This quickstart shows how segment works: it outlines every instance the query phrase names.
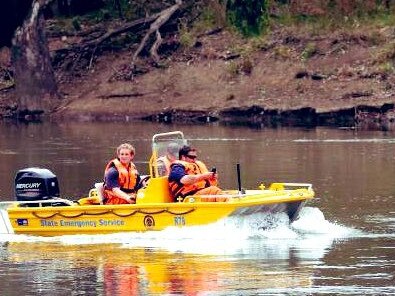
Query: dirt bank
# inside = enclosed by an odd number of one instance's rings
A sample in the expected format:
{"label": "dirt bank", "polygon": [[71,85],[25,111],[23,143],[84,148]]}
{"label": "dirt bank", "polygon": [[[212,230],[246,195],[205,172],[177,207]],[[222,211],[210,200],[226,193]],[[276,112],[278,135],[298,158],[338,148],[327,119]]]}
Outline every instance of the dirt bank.
{"label": "dirt bank", "polygon": [[[127,81],[114,79],[131,60],[132,52],[128,50],[104,53],[97,58],[92,69],[73,76],[61,71],[57,72],[60,90],[64,98],[60,106],[50,117],[59,120],[125,120],[142,119],[178,122],[209,122],[213,121],[228,122],[240,122],[257,125],[338,125],[353,126],[356,120],[374,121],[392,123],[395,98],[395,79],[393,68],[387,67],[386,45],[395,38],[395,29],[389,28],[361,28],[351,31],[340,31],[321,34],[317,36],[296,30],[278,29],[264,39],[247,40],[236,37],[224,30],[200,37],[190,49],[179,49],[163,58],[163,64],[158,68],[145,63],[143,67],[145,73]],[[12,92],[2,93],[2,103],[12,96]],[[65,42],[52,38],[51,44]]]}

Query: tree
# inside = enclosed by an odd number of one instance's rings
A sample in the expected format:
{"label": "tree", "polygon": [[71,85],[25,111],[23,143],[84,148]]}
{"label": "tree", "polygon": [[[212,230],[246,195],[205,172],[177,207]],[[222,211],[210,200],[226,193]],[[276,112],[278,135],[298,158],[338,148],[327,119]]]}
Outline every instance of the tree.
{"label": "tree", "polygon": [[255,35],[259,35],[265,28],[267,24],[268,18],[268,0],[229,0],[226,2],[227,8],[227,12],[228,18],[231,24],[235,26],[242,34],[246,36]]}
{"label": "tree", "polygon": [[44,113],[49,113],[58,105],[60,96],[59,96],[55,77],[51,62],[49,51],[45,35],[45,22],[43,14],[43,8],[52,0],[34,0],[28,15],[21,26],[16,30],[12,44],[12,62],[14,69],[15,89],[18,103],[17,116],[28,119],[34,119]]}

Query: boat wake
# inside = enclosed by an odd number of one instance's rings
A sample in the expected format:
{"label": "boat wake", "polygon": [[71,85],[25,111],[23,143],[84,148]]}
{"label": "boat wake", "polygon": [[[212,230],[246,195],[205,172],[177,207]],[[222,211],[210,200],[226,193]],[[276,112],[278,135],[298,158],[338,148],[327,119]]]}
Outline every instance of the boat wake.
{"label": "boat wake", "polygon": [[360,231],[333,223],[326,220],[323,214],[318,208],[310,207],[304,207],[300,213],[300,218],[289,225],[288,217],[284,214],[266,215],[259,213],[246,216],[232,216],[209,225],[184,228],[171,227],[162,231],[134,233],[131,232],[101,235],[69,235],[54,237],[39,237],[23,235],[5,234],[0,234],[0,243],[11,242],[41,242],[58,243],[66,245],[111,244],[117,244],[122,248],[141,248],[164,249],[171,252],[179,252],[203,254],[224,254],[228,255],[237,254],[250,254],[267,250],[280,250],[284,248],[304,249],[306,254],[312,254],[312,250],[317,250],[321,253],[328,249],[336,238],[354,237],[360,235]]}

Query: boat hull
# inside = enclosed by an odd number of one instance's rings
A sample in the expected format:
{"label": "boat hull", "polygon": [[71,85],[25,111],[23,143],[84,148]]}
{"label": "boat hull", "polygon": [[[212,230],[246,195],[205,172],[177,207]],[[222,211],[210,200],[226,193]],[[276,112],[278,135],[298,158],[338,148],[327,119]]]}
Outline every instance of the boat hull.
{"label": "boat hull", "polygon": [[244,216],[259,213],[273,214],[278,213],[285,213],[293,221],[306,200],[313,198],[313,192],[306,190],[297,194],[292,191],[280,191],[258,190],[249,192],[242,196],[229,198],[225,201],[219,202],[206,201],[201,198],[191,198],[185,202],[148,204],[120,205],[88,205],[82,206],[78,205],[66,206],[30,207],[12,206],[7,209],[8,217],[14,233],[47,236],[82,234],[102,234],[120,232],[135,232],[158,231],[171,227],[187,227],[211,224],[230,216]]}

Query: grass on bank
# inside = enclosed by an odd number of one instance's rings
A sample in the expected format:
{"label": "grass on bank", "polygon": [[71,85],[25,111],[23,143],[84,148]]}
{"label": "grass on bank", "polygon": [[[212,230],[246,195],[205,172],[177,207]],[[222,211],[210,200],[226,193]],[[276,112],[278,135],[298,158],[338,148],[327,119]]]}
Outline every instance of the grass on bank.
{"label": "grass on bank", "polygon": [[[270,46],[271,33],[280,30],[287,31],[294,35],[313,37],[337,32],[338,34],[351,35],[359,32],[365,36],[371,45],[378,47],[373,56],[374,63],[384,72],[393,72],[395,56],[395,46],[393,40],[395,36],[395,13],[384,9],[380,6],[375,10],[368,13],[358,9],[350,16],[343,15],[334,9],[325,14],[317,15],[308,15],[292,13],[287,5],[278,5],[276,13],[268,14],[267,28],[258,35],[253,35],[246,37],[242,36],[235,27],[230,25],[226,17],[226,9],[217,1],[207,1],[208,5],[201,8],[193,22],[184,17],[179,20],[179,38],[182,48],[187,50],[195,45],[199,35],[216,28],[221,27],[233,34],[235,38],[243,41],[236,44],[228,44],[230,51],[240,54],[244,61],[249,61],[252,53],[258,50],[263,50]],[[120,21],[120,14],[110,0],[105,7],[87,14],[68,18],[57,18],[51,25],[52,31],[68,34],[76,33],[87,27],[91,27],[103,22],[116,23]],[[142,16],[144,5],[130,5],[125,1],[121,1],[122,14],[125,21],[132,20]],[[112,39],[112,44],[117,48],[127,48],[133,43],[139,41],[131,34],[125,33]],[[314,56],[317,52],[316,44],[311,40],[305,44],[300,55],[300,61],[306,61]],[[277,58],[286,59],[292,57],[292,49],[286,45],[278,45],[273,49]],[[250,68],[248,66],[230,64],[229,72],[240,72],[240,68]],[[161,9],[153,1],[148,8],[154,13]]]}

